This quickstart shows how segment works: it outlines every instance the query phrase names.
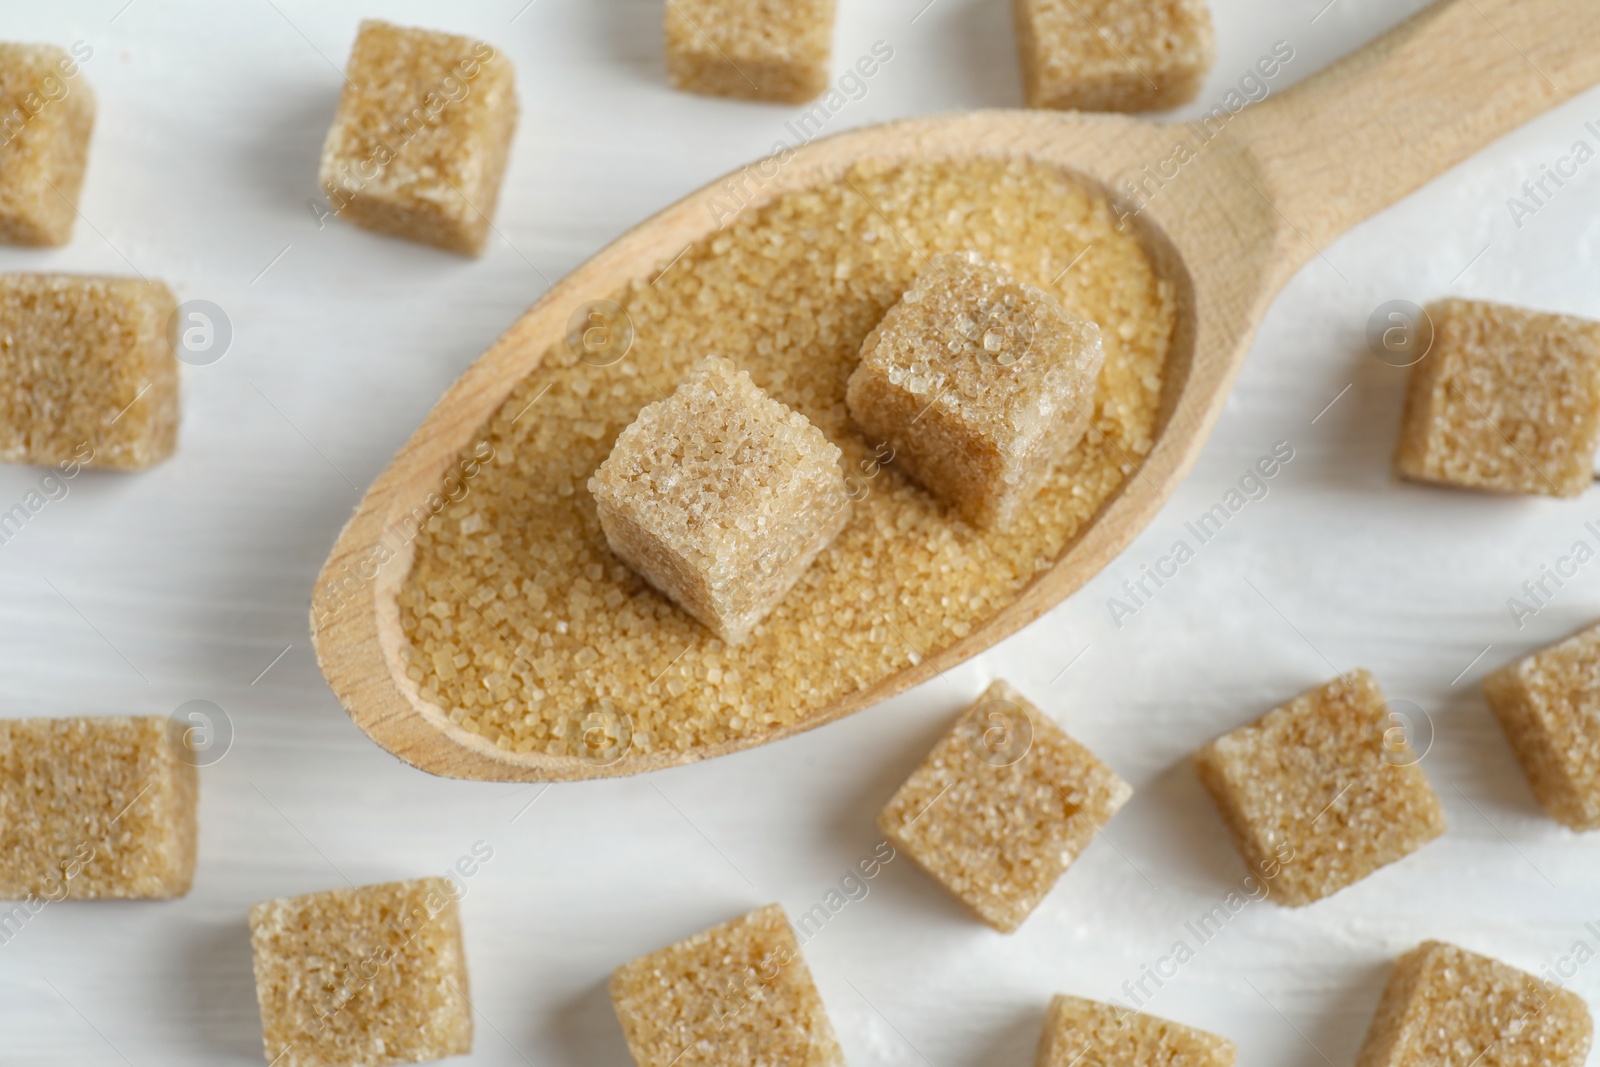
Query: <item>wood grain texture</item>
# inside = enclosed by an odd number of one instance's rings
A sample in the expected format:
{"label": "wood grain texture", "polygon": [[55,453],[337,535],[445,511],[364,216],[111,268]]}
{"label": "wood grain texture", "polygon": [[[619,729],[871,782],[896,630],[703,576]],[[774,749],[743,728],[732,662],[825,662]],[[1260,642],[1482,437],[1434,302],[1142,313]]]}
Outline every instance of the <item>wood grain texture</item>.
{"label": "wood grain texture", "polygon": [[[882,839],[872,820],[965,704],[1003,677],[1131,784],[1136,793],[1014,937],[987,930],[900,855],[803,948],[850,1063],[859,1067],[1022,1067],[1030,1062],[1053,993],[1122,1000],[1185,940],[1198,955],[1156,991],[1148,1011],[1237,1041],[1240,1067],[1352,1066],[1394,958],[1427,938],[1449,941],[1535,972],[1562,965],[1594,919],[1600,836],[1569,833],[1540,810],[1478,687],[1483,674],[1600,619],[1600,562],[1590,562],[1521,628],[1505,604],[1600,525],[1600,498],[1531,501],[1396,482],[1390,469],[1408,373],[1373,358],[1362,333],[1374,308],[1391,299],[1485,298],[1600,320],[1600,162],[1592,162],[1520,227],[1506,202],[1600,123],[1600,88],[1574,98],[1323,249],[1275,298],[1198,462],[1144,532],[1086,586],[1010,639],[869,711],[772,745],[656,774],[546,786],[443,779],[406,766],[358,730],[330,692],[306,645],[307,596],[331,545],[363,493],[445,390],[545,288],[639,220],[769,148],[794,111],[673,92],[661,68],[659,0],[540,0],[511,24],[526,0],[388,0],[383,18],[484,37],[516,62],[523,117],[492,246],[475,262],[310,215],[318,154],[342,86],[338,68],[370,4],[139,2],[89,1],[7,6],[9,39],[95,45],[82,74],[102,105],[74,244],[63,250],[0,249],[4,270],[138,271],[227,310],[235,343],[217,364],[184,368],[181,446],[172,461],[137,475],[90,471],[0,548],[0,664],[6,715],[164,714],[197,697],[217,702],[236,727],[232,751],[202,773],[196,887],[181,901],[52,904],[0,949],[0,1063],[60,1067],[264,1067],[246,914],[260,899],[444,873],[482,841],[493,847],[461,906],[478,1028],[471,1067],[633,1067],[604,984],[616,965],[774,900],[797,919],[833,894]],[[1189,764],[1192,750],[1341,671],[1361,666],[1436,727],[1424,767],[1445,805],[1450,832],[1418,853],[1308,910],[1251,902],[1203,945],[1189,929],[1242,889],[1247,872]],[[963,108],[1019,106],[1020,85],[1009,13],[988,0],[896,3],[842,2],[834,74],[882,38],[897,56],[827,130]],[[1199,102],[1173,117],[1199,121],[1278,40],[1295,47],[1268,100],[1395,26],[1421,0],[1336,0],[1288,0],[1215,0],[1220,56]],[[1282,440],[1295,458],[1207,544],[1187,530]],[[1120,624],[1107,605],[1185,537],[1198,555]],[[0,465],[0,511],[40,485],[39,468]],[[1600,1008],[1600,955],[1578,969],[1567,987]]]}
{"label": "wood grain texture", "polygon": [[[1161,429],[1145,463],[1044,572],[982,628],[933,655],[794,724],[760,735],[689,751],[630,755],[603,767],[575,757],[509,753],[449,722],[443,709],[425,702],[405,674],[397,592],[411,564],[411,545],[391,535],[398,521],[437,488],[449,466],[551,345],[563,338],[572,309],[643,277],[715,228],[715,182],[631,230],[546,293],[449,390],[367,493],[332,550],[313,597],[312,630],[321,669],[354,722],[387,750],[432,774],[488,780],[554,781],[639,773],[747,748],[834,721],[938,675],[1025,626],[1087,582],[1142,530],[1195,462],[1269,304],[1281,286],[1329,240],[1531,118],[1600,79],[1600,57],[1584,46],[1600,28],[1600,10],[1589,0],[1442,0],[1348,59],[1230,124],[1134,215],[1159,268],[1179,286],[1180,320],[1166,376]],[[801,148],[756,195],[755,204],[837,179],[854,163],[988,157],[1021,158],[1060,167],[1116,191],[1171,154],[1178,128],[1116,116],[994,111],[904,121],[820,140]]]}
{"label": "wood grain texture", "polygon": [[1319,249],[1357,223],[1418,188],[1488,144],[1600,80],[1600,4],[1531,0],[1459,0],[1430,6],[1376,42],[1279,97],[1241,115],[1237,130],[1264,171],[1264,186],[1289,229],[1285,237]]}

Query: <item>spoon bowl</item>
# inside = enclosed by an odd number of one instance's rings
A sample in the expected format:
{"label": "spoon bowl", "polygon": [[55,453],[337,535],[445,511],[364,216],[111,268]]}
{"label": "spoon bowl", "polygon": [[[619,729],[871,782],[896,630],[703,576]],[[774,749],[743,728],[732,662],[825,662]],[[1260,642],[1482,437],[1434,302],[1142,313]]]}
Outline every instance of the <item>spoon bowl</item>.
{"label": "spoon bowl", "polygon": [[1169,354],[1154,447],[1045,570],[979,628],[927,657],[783,727],[689,750],[627,751],[608,759],[512,753],[451,722],[408,678],[398,594],[414,560],[406,519],[461,481],[457,464],[513,390],[567,334],[573,310],[648,276],[718,228],[721,180],[691,195],[619,238],[542,296],[449,390],[364,496],[333,548],[312,596],[312,634],[322,672],[355,722],[386,750],[427,772],[483,780],[554,781],[639,773],[755,746],[849,715],[940,674],[1025,626],[1079,588],[1120,552],[1150,521],[1196,460],[1271,301],[1286,280],[1338,235],[1549,107],[1600,80],[1600,55],[1583,43],[1600,38],[1600,8],[1590,0],[1442,0],[1353,56],[1273,100],[1180,126],[1109,115],[988,110],[902,121],[818,140],[759,165],[743,209],[757,209],[781,196],[839,181],[853,165],[1014,158],[1061,169],[1103,192],[1177,294],[1178,318]]}

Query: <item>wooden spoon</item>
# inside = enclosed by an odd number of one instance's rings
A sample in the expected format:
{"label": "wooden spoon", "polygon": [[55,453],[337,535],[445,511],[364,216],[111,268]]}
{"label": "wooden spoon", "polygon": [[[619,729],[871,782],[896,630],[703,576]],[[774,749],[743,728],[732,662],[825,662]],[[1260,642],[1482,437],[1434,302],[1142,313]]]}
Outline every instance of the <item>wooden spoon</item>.
{"label": "wooden spoon", "polygon": [[[1026,625],[1079,587],[1117,555],[1153,517],[1196,459],[1271,300],[1293,273],[1338,235],[1506,133],[1600,80],[1600,4],[1593,0],[1443,0],[1303,85],[1231,116],[1221,110],[1208,124],[1214,136],[1202,145],[1193,125],[1177,126],[1108,115],[993,110],[911,120],[841,134],[803,146],[753,194],[756,206],[789,192],[835,182],[857,162],[1019,157],[1068,169],[1106,189],[1135,218],[1155,263],[1180,289],[1179,325],[1169,360],[1159,437],[1143,465],[1043,573],[983,627],[924,660],[779,730],[687,752],[629,753],[610,763],[569,756],[510,753],[453,724],[406,676],[397,594],[412,564],[412,543],[398,533],[400,520],[434,492],[512,389],[567,332],[569,315],[583,302],[617,292],[714,230],[720,181],[684,199],[618,239],[545,294],[450,389],[365,495],[334,547],[313,594],[312,635],[326,679],[357,724],[390,753],[432,774],[487,780],[562,780],[637,773],[750,747],[851,714],[938,675]],[[1194,149],[1193,158],[1178,162],[1180,142]]]}

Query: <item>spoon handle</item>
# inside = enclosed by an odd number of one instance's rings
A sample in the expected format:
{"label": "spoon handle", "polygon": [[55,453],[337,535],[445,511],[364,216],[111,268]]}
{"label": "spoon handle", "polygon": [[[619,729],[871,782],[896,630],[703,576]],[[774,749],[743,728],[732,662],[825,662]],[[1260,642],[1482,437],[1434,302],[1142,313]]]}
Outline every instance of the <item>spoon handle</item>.
{"label": "spoon handle", "polygon": [[[1505,134],[1600,81],[1600,0],[1440,0],[1365,48],[1277,97],[1241,113],[1234,127],[1263,168],[1265,191],[1297,234],[1290,234],[1307,257],[1349,228],[1405,196]],[[1574,120],[1573,136],[1600,151],[1600,108],[1596,108],[1594,131]]]}

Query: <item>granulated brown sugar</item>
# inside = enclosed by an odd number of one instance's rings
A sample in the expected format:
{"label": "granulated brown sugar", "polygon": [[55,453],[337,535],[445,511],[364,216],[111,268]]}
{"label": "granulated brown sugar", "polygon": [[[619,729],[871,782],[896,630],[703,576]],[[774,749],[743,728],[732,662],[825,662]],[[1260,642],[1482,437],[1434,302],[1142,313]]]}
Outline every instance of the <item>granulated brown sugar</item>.
{"label": "granulated brown sugar", "polygon": [[729,644],[736,645],[768,613],[848,520],[850,503],[839,464],[841,451],[803,417],[768,397],[727,360],[709,356],[669,398],[646,406],[587,484],[612,553]]}
{"label": "granulated brown sugar", "polygon": [[1215,58],[1215,32],[1207,0],[1012,0],[1025,90],[1029,107],[1101,111],[1144,111],[1171,108],[1195,99]]}
{"label": "granulated brown sugar", "polygon": [[771,904],[627,963],[613,973],[607,987],[632,1057],[637,1067],[714,1067],[756,1065],[791,1067],[845,1067],[842,1051],[795,934],[781,905]]}
{"label": "granulated brown sugar", "polygon": [[511,62],[484,41],[368,19],[363,21],[349,59],[338,109],[322,150],[318,177],[333,213],[365,228],[433,245],[465,255],[479,256],[490,231],[519,113]]}
{"label": "granulated brown sugar", "polygon": [[670,0],[665,6],[665,46],[668,75],[675,88],[705,94],[801,104],[821,94],[827,86],[835,16],[835,0]]}
{"label": "granulated brown sugar", "polygon": [[1600,716],[1596,715],[1600,686],[1600,626],[1594,626],[1497,670],[1484,679],[1483,691],[1526,774],[1533,793],[1548,815],[1572,829],[1580,831],[1600,829]]}
{"label": "granulated brown sugar", "polygon": [[[1031,163],[984,161],[855,167],[841,182],[783,196],[700,241],[652,281],[643,278],[615,297],[632,322],[634,341],[621,360],[594,367],[565,343],[556,345],[481,431],[495,454],[469,486],[415,538],[415,563],[398,595],[410,677],[452,720],[510,750],[579,755],[578,722],[626,714],[634,753],[682,751],[798,723],[840,698],[916,662],[980,626],[1053,562],[1076,531],[1123,482],[1153,445],[1165,363],[1177,312],[1174,286],[1159,276],[1134,232],[1120,232],[1108,201],[1061,171]],[[858,437],[845,410],[845,387],[864,339],[933,253],[972,251],[1045,290],[1100,327],[1105,349],[1093,422],[1081,445],[1061,462],[1033,503],[1005,533],[973,530],[897,472],[878,443]],[[855,501],[849,523],[745,643],[732,650],[640,580],[608,551],[586,483],[645,404],[663,398],[707,354],[726,356],[774,398],[805,415],[842,451]]]}
{"label": "granulated brown sugar", "polygon": [[1594,485],[1593,462],[1600,439],[1600,322],[1487,302],[1450,299],[1431,305],[1427,312],[1433,327],[1433,345],[1411,371],[1395,465],[1405,478],[1497,492],[1577,497]]}
{"label": "granulated brown sugar", "polygon": [[888,440],[899,468],[977,527],[1005,529],[1018,511],[1029,505],[1057,457],[1071,451],[1087,430],[1104,352],[1096,325],[1066,311],[1053,296],[1015,280],[976,257],[936,255],[868,337],[847,387],[847,406],[859,433],[871,440]]}
{"label": "granulated brown sugar", "polygon": [[1194,756],[1200,778],[1217,805],[1243,859],[1257,876],[1272,883],[1275,900],[1292,907],[1318,901],[1401,859],[1446,832],[1443,809],[1403,732],[1397,732],[1383,693],[1370,672],[1356,668],[1202,747]]}
{"label": "granulated brown sugar", "polygon": [[[76,206],[83,182],[96,107],[93,92],[81,76],[75,56],[53,45],[0,42],[0,243],[34,246],[60,246],[68,243],[77,214]],[[74,55],[85,45],[80,41],[73,46]]]}
{"label": "granulated brown sugar", "polygon": [[1129,1012],[1118,1004],[1099,1002],[1068,995],[1057,995],[1051,1000],[1034,1067],[1232,1067],[1237,1061],[1237,1048],[1232,1040],[1152,1015]]}
{"label": "granulated brown sugar", "polygon": [[177,306],[173,292],[162,282],[128,277],[35,273],[0,274],[0,461],[48,465],[73,463],[124,470],[145,469],[168,458],[176,450],[180,415],[180,374],[171,334]]}
{"label": "granulated brown sugar", "polygon": [[250,908],[249,923],[265,1056],[270,1067],[324,1067],[356,1063],[373,1066],[436,1060],[472,1051],[473,1019],[456,889],[448,879],[437,877],[333,890],[261,902]]}
{"label": "granulated brown sugar", "polygon": [[997,680],[960,717],[880,812],[877,822],[888,841],[988,924],[1005,933],[1014,932],[1037,907],[1077,857],[1132,795],[1131,787],[1006,682]]}
{"label": "granulated brown sugar", "polygon": [[25,899],[175,898],[187,895],[194,879],[197,844],[198,773],[194,764],[174,740],[165,716],[0,719],[0,900]]}
{"label": "granulated brown sugar", "polygon": [[1586,1004],[1576,994],[1499,961],[1443,942],[1427,941],[1401,956],[1395,963],[1359,1056],[1356,1067],[1536,1067],[1581,1067],[1588,1058],[1594,1027]]}

